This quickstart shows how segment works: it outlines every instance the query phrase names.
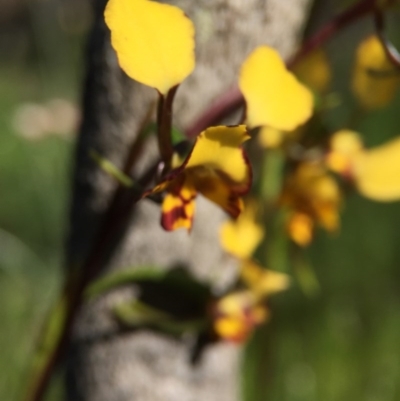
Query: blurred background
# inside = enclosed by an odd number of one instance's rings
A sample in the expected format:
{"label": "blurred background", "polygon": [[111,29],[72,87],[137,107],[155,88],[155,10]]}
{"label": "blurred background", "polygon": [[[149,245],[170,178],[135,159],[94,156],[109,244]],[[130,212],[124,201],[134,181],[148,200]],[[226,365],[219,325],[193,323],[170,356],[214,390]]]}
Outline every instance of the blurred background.
{"label": "blurred background", "polygon": [[0,0],[0,111],[0,227],[0,400],[16,400],[25,380],[29,361],[45,315],[55,298],[62,279],[63,244],[65,235],[69,197],[69,187],[73,148],[79,117],[79,92],[83,77],[83,59],[85,38],[91,23],[90,2],[83,0]]}
{"label": "blurred background", "polygon": [[[88,0],[0,0],[0,172],[0,400],[14,400],[19,394],[43,319],[60,286],[62,277],[63,244],[67,225],[70,176],[76,128],[79,123],[79,98],[84,69],[83,60],[85,38],[92,20]],[[306,296],[297,286],[272,300],[273,318],[267,326],[258,331],[246,351],[244,382],[248,399],[290,401],[339,400],[388,401],[400,399],[400,203],[373,203],[351,192],[344,205],[341,232],[333,236],[320,231],[310,249],[309,258],[321,287],[320,293],[313,297]],[[346,125],[357,106],[349,88],[356,45],[373,29],[371,21],[362,21],[341,33],[325,47],[333,70],[332,90],[339,95],[340,103],[325,114],[326,121],[332,132]],[[363,133],[367,146],[374,146],[400,134],[400,96],[391,105],[358,118],[353,127]],[[392,12],[389,19],[389,34],[395,44],[400,45],[400,13]],[[317,12],[310,22],[310,27],[318,26],[331,15]],[[48,401],[59,399],[63,387],[56,382]],[[352,2],[339,2],[338,10]]]}

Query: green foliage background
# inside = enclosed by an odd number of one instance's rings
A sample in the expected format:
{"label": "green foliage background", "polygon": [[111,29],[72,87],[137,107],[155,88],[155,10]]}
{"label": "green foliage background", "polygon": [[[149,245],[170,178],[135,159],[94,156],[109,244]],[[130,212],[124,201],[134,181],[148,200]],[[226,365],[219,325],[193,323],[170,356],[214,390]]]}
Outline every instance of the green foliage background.
{"label": "green foliage background", "polygon": [[[43,320],[56,296],[62,277],[62,249],[67,227],[67,216],[74,133],[69,140],[53,134],[33,142],[19,136],[13,127],[12,121],[16,111],[22,104],[31,103],[42,104],[52,98],[61,98],[76,102],[81,79],[81,57],[84,32],[72,33],[62,29],[58,16],[60,10],[53,1],[34,4],[13,0],[1,3],[0,14],[9,18],[1,21],[0,38],[0,58],[5,61],[0,68],[0,261],[0,400],[16,400],[24,389],[29,361],[32,355]],[[58,400],[57,391],[51,391],[50,398]]]}

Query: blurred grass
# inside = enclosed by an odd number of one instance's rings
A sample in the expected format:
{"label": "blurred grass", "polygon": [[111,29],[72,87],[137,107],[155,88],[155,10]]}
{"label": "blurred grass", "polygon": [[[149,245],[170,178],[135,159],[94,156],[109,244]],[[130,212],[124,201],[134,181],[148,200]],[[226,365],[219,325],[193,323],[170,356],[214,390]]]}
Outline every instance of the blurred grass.
{"label": "blurred grass", "polygon": [[268,399],[279,400],[398,400],[400,395],[400,353],[398,347],[400,328],[399,255],[398,249],[400,214],[399,205],[376,205],[353,195],[347,202],[341,235],[335,239],[321,235],[314,245],[311,253],[314,266],[322,288],[321,296],[309,301],[296,289],[286,297],[282,297],[274,303],[274,317],[271,325],[258,335],[268,339],[265,376],[269,378]]}
{"label": "blurred grass", "polygon": [[[70,158],[72,142],[56,136],[51,136],[35,141],[29,141],[16,135],[12,127],[12,117],[17,107],[24,101],[36,99],[40,82],[35,80],[30,71],[8,68],[0,71],[0,186],[1,196],[0,219],[0,317],[1,321],[0,338],[0,400],[14,400],[22,389],[29,359],[33,349],[43,317],[55,296],[61,276],[62,248],[66,225],[66,211],[68,203],[68,189]],[[64,94],[58,81],[46,81],[46,86],[59,95]]]}
{"label": "blurred grass", "polygon": [[[43,104],[54,97],[75,101],[78,92],[83,38],[90,19],[88,2],[79,0],[67,2],[24,2],[11,0],[1,3],[0,12],[15,7],[0,30],[2,65],[0,69],[0,308],[1,327],[0,332],[0,400],[18,400],[24,389],[29,362],[44,318],[57,294],[62,275],[63,244],[66,233],[71,159],[73,137],[67,139],[51,134],[37,140],[28,140],[22,137],[14,130],[12,122],[16,110],[26,103]],[[60,399],[60,385],[56,386],[50,390],[49,399]]]}

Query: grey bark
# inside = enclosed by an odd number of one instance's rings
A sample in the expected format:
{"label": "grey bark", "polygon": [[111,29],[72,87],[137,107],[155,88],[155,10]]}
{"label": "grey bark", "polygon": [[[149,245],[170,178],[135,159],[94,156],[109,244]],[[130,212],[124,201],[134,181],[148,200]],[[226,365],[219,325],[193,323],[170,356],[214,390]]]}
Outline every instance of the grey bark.
{"label": "grey bark", "polygon": [[[173,339],[148,331],[111,335],[116,329],[110,310],[116,302],[133,296],[131,289],[125,289],[84,305],[75,326],[72,343],[68,357],[67,381],[69,401],[159,401],[180,400],[189,401],[206,400],[233,401],[239,398],[238,388],[240,351],[237,347],[226,344],[213,345],[206,349],[198,365],[192,366],[189,362],[191,338]],[[91,162],[87,151],[94,149],[118,165],[122,165],[139,124],[155,96],[155,91],[134,83],[121,71],[109,42],[109,35],[102,18],[105,0],[97,0],[94,5],[96,10],[95,23],[88,47],[88,73],[84,91],[83,120],[77,147],[71,214],[71,227],[67,251],[67,266],[78,266],[87,255],[116,184]],[[257,45],[268,44],[277,48],[285,58],[294,51],[306,14],[309,0],[178,0],[173,3],[184,9],[196,26],[196,71],[180,86],[176,99],[174,114],[177,126],[185,127],[217,96],[235,84],[242,61]],[[104,262],[104,271],[144,265],[158,265],[167,269],[177,264],[185,264],[198,279],[212,282],[215,288],[223,287],[234,273],[235,267],[221,252],[218,239],[218,229],[225,216],[219,209],[206,201],[199,199],[193,231],[190,236],[184,231],[166,233],[159,226],[160,211],[156,205],[147,200],[141,201],[133,216],[127,216],[126,228],[121,231],[116,249]],[[140,170],[156,155],[154,143],[143,151],[139,166]]]}

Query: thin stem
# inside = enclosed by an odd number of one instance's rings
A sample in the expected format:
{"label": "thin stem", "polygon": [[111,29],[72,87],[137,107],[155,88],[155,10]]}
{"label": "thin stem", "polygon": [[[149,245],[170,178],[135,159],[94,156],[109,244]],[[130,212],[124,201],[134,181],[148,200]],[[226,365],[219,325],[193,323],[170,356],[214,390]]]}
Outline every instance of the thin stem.
{"label": "thin stem", "polygon": [[289,60],[288,65],[290,68],[308,54],[320,47],[337,33],[344,28],[368,14],[373,12],[375,10],[376,0],[362,0],[347,9],[335,17],[321,28],[321,29],[304,42],[299,51]]}
{"label": "thin stem", "polygon": [[202,131],[210,126],[214,125],[244,105],[244,100],[242,95],[238,88],[235,87],[229,90],[217,98],[193,123],[185,132],[185,135],[189,138],[194,138]]}
{"label": "thin stem", "polygon": [[176,86],[169,90],[166,96],[160,93],[159,98],[157,113],[157,130],[159,150],[161,158],[165,165],[166,171],[170,166],[171,161],[173,154],[173,148],[171,135],[172,127],[172,114],[173,102],[178,86]]}
{"label": "thin stem", "polygon": [[321,289],[320,284],[314,270],[309,257],[307,249],[302,248],[297,245],[293,244],[292,251],[292,257],[293,271],[297,279],[299,285],[304,294],[310,299],[316,298],[319,294]]}
{"label": "thin stem", "polygon": [[383,14],[380,9],[376,8],[374,14],[374,22],[378,37],[381,42],[386,54],[388,58],[394,66],[398,69],[400,69],[400,54],[394,45],[390,41],[386,36],[385,29],[385,22]]}

